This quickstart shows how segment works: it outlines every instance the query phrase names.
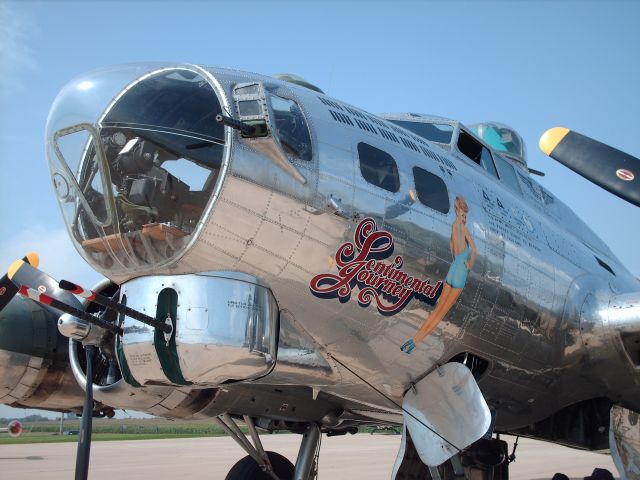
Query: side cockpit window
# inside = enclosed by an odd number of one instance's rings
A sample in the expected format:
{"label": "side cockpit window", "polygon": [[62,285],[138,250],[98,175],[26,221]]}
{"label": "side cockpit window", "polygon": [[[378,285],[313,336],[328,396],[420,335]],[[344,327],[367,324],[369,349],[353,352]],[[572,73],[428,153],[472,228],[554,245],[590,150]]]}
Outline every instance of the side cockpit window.
{"label": "side cockpit window", "polygon": [[398,192],[400,187],[400,180],[397,165],[393,157],[389,154],[379,149],[365,143],[358,143],[358,150],[360,170],[365,180],[369,183],[393,193]]}
{"label": "side cockpit window", "polygon": [[495,159],[501,179],[506,184],[508,188],[519,194],[522,194],[522,191],[518,182],[514,168],[509,162],[499,155],[495,155]]}
{"label": "side cockpit window", "polygon": [[390,122],[400,126],[414,133],[427,140],[444,144],[450,144],[454,129],[453,125],[442,123],[420,122],[414,121],[390,120]]}
{"label": "side cockpit window", "polygon": [[491,154],[489,150],[473,136],[464,130],[460,130],[457,145],[459,151],[468,158],[479,165],[494,177],[498,177],[495,166],[493,162]]}
{"label": "side cockpit window", "polygon": [[270,95],[271,105],[275,119],[275,125],[276,133],[280,142],[288,154],[299,159],[309,161],[312,159],[312,153],[311,140],[308,127],[302,111],[296,102],[292,100],[283,98],[275,95]]}
{"label": "side cockpit window", "polygon": [[414,167],[413,172],[417,195],[420,202],[426,206],[443,214],[447,214],[450,209],[448,190],[446,185],[442,178],[428,171],[418,167]]}

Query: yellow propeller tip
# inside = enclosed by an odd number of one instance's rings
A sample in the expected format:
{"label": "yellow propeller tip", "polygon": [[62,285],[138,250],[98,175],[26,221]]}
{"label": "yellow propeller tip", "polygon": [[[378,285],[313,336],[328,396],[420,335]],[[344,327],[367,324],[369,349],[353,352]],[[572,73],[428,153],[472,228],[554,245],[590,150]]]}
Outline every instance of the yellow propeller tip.
{"label": "yellow propeller tip", "polygon": [[36,269],[39,265],[39,255],[35,252],[30,252],[25,255],[25,256],[26,261],[32,266]]}
{"label": "yellow propeller tip", "polygon": [[546,131],[541,137],[539,141],[539,147],[546,155],[550,156],[553,151],[557,146],[564,138],[570,131],[570,130],[564,127],[555,127]]}
{"label": "yellow propeller tip", "polygon": [[18,259],[11,264],[8,270],[7,275],[9,279],[12,279],[15,274],[21,267],[24,263],[24,261],[20,259]]}

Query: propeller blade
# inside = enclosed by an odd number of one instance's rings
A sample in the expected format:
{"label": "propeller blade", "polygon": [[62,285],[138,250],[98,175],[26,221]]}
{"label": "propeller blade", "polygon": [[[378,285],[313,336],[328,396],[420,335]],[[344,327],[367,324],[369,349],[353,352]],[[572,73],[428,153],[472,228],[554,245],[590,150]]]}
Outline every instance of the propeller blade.
{"label": "propeller blade", "polygon": [[75,480],[86,480],[88,476],[92,430],[93,406],[93,364],[96,346],[91,345],[85,345],[86,359],[86,379],[85,398],[82,416],[80,434],[78,443],[76,461]]}
{"label": "propeller blade", "polygon": [[[0,311],[2,311],[18,291],[18,286],[12,282],[7,272],[0,280]],[[23,257],[22,261],[27,263],[36,267],[39,265],[39,257],[35,252],[31,252]]]}
{"label": "propeller blade", "polygon": [[[19,286],[23,285],[32,288],[53,298],[78,310],[84,310],[81,302],[71,293],[60,288],[57,281],[44,272],[36,268],[29,263],[21,260],[17,260],[9,267],[8,277],[16,286],[16,290],[19,291]],[[51,309],[46,304],[44,308]],[[58,313],[54,310],[50,310],[56,313]]]}
{"label": "propeller blade", "polygon": [[[81,303],[73,294],[60,288],[57,281],[35,267],[39,264],[37,255],[28,254],[24,259],[15,261],[10,267],[5,280],[14,287],[11,291],[9,300],[18,292],[31,298],[39,296],[45,298],[45,303],[38,299],[45,309],[53,307],[58,309],[62,306],[78,310],[77,314],[83,314],[84,310]],[[93,407],[93,365],[96,347],[92,345],[85,345],[86,359],[86,379],[85,398],[82,416],[80,434],[77,451],[75,480],[87,480],[88,474],[92,429]]]}
{"label": "propeller blade", "polygon": [[555,127],[546,131],[540,138],[539,147],[546,154],[597,185],[625,200],[640,207],[640,159],[588,137],[563,127]]}

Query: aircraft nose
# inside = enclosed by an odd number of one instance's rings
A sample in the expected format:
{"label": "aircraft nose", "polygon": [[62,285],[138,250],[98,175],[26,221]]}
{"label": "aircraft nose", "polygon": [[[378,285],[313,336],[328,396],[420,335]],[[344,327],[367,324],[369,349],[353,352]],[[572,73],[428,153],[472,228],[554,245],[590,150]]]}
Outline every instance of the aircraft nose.
{"label": "aircraft nose", "polygon": [[[92,266],[106,275],[145,271],[167,264],[184,251],[197,231],[204,213],[222,179],[221,171],[229,148],[223,126],[214,119],[223,112],[224,97],[207,73],[198,67],[186,65],[171,67],[134,67],[94,72],[71,82],[57,98],[51,111],[47,127],[47,155],[55,190],[71,236],[77,248]],[[103,101],[102,107],[97,106],[97,101]]]}

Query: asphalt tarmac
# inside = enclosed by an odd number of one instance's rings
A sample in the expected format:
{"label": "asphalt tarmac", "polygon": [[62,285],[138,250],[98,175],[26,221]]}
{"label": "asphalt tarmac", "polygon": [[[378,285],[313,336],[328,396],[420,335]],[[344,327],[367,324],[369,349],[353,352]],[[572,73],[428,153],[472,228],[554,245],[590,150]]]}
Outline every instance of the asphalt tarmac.
{"label": "asphalt tarmac", "polygon": [[[89,474],[90,480],[167,479],[185,478],[198,479],[224,479],[231,466],[246,454],[228,437],[207,438],[93,442],[91,450],[91,464]],[[359,434],[354,436],[323,438],[319,464],[321,480],[366,480],[389,479],[400,442],[400,435]],[[511,480],[538,479],[550,479],[554,473],[561,472],[573,479],[581,479],[591,473],[594,467],[607,468],[618,477],[610,456],[581,451],[521,438],[516,453],[518,459],[511,465],[510,476]],[[0,478],[26,480],[73,479],[76,447],[75,443],[0,445]],[[300,439],[299,435],[261,435],[266,449],[276,451],[295,462]],[[514,438],[502,437],[510,443],[510,449]]]}

